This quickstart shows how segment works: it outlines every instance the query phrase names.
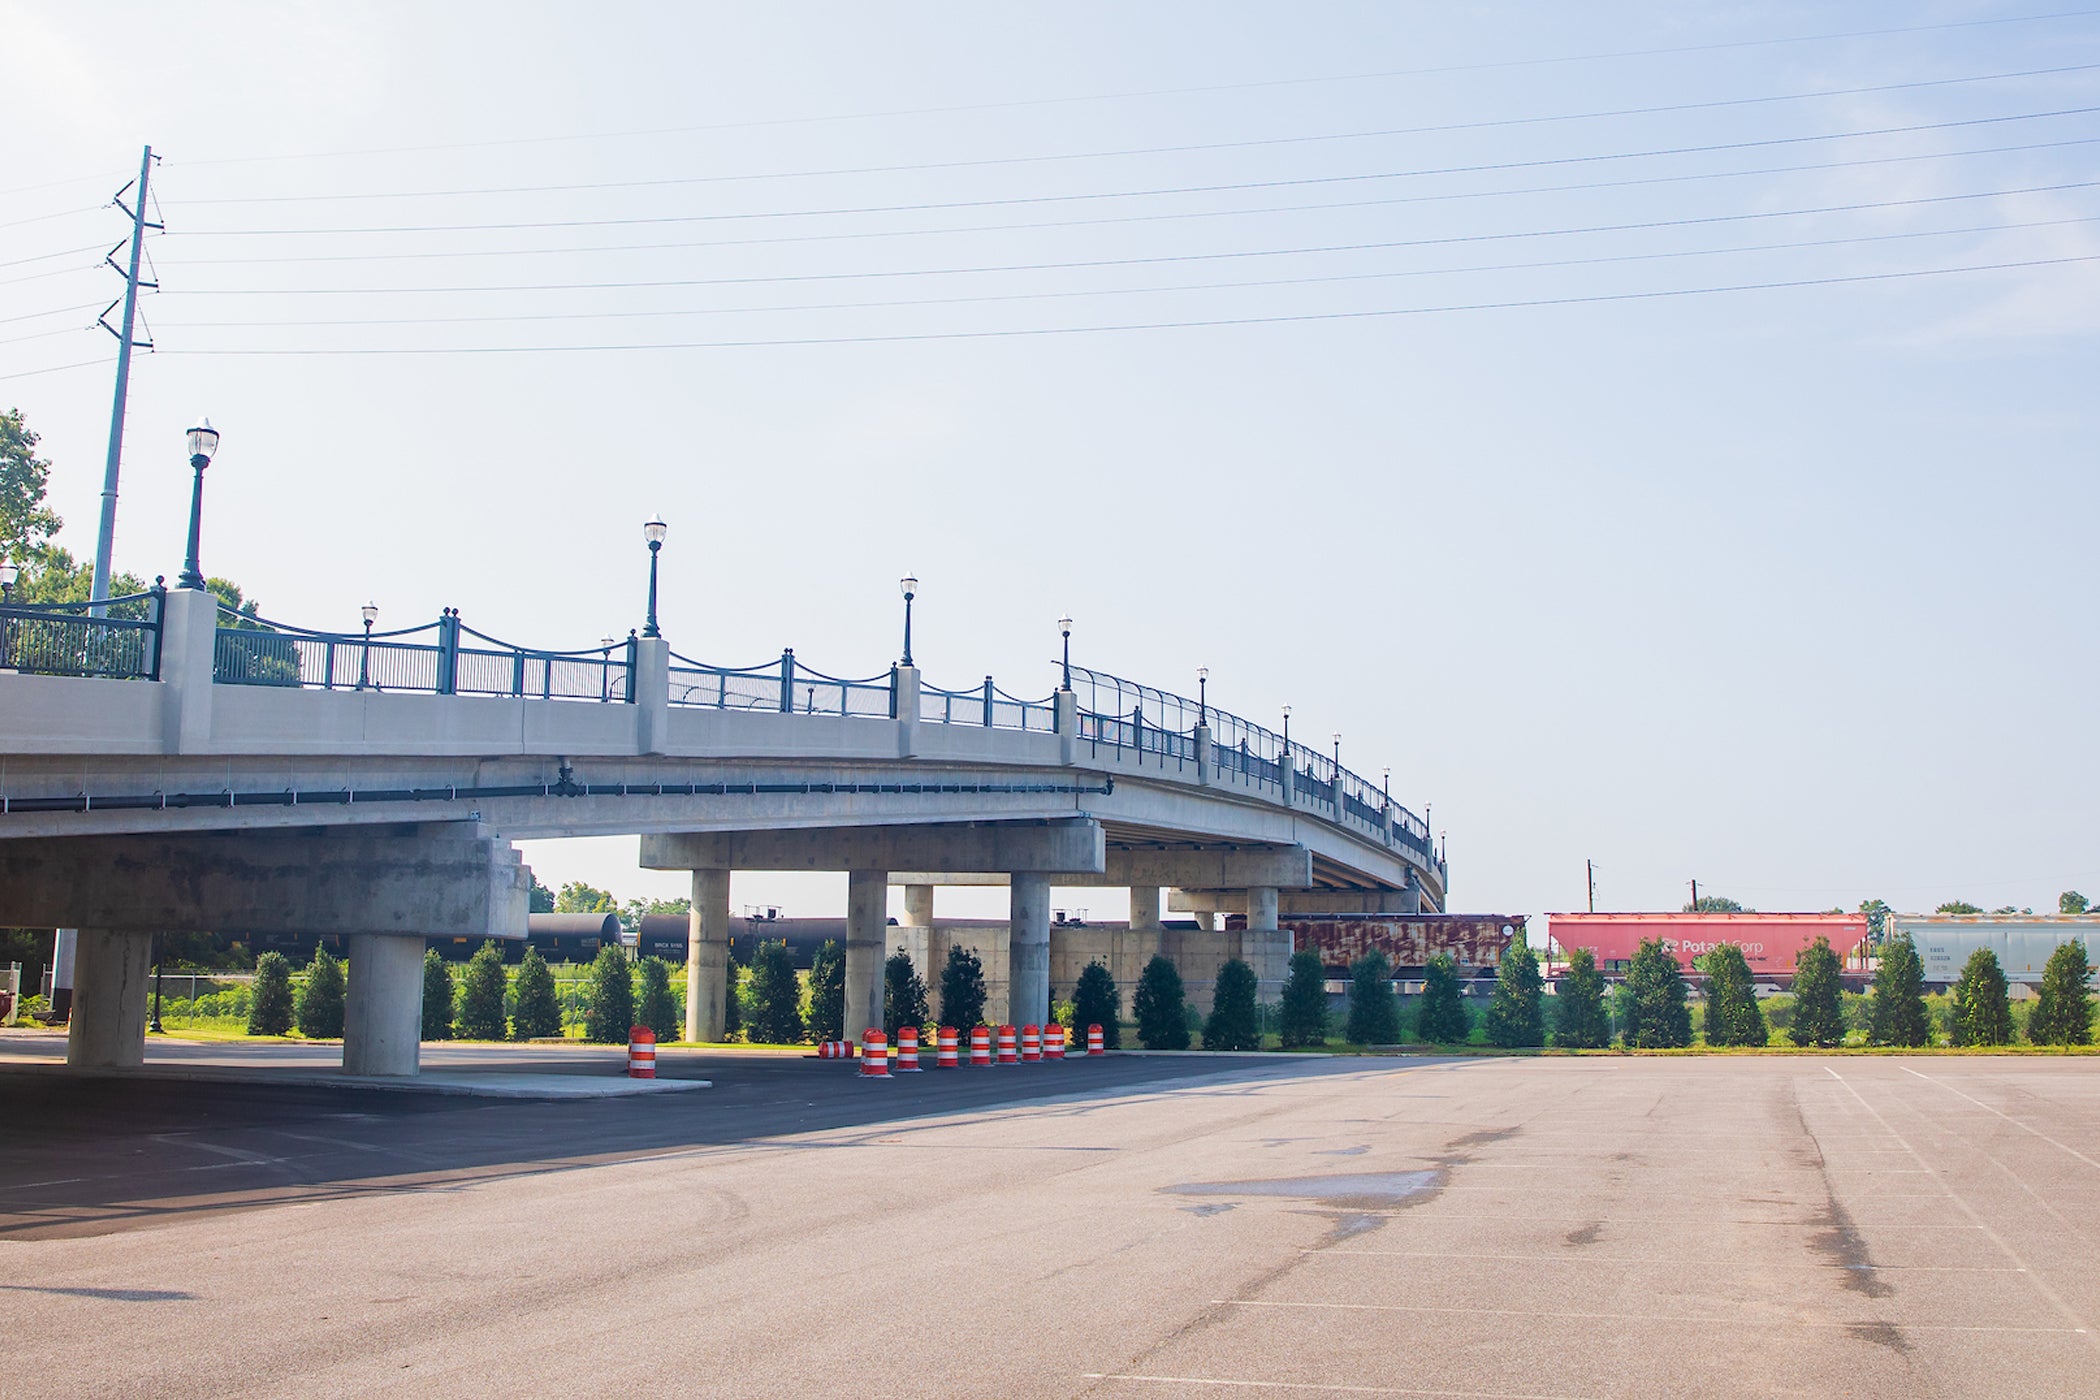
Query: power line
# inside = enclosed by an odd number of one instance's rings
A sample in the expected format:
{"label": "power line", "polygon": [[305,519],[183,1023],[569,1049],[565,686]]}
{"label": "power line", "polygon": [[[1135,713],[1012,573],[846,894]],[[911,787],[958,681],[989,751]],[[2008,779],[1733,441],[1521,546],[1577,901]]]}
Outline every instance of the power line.
{"label": "power line", "polygon": [[224,197],[180,201],[186,206],[247,205],[398,199],[449,198],[694,186],[708,184],[921,172],[1164,155],[1182,155],[1416,135],[1440,134],[1624,117],[1675,114],[2090,72],[2100,68],[2100,62],[2048,68],[1695,102],[1283,137],[945,161],[746,174],[675,177],[644,180],[411,191]]}
{"label": "power line", "polygon": [[95,328],[90,324],[71,326],[0,339],[0,346],[22,343],[61,335],[74,334]]}
{"label": "power line", "polygon": [[371,226],[330,228],[204,229],[185,231],[193,237],[344,236],[375,234],[479,232],[701,223],[1019,206],[1340,184],[1435,175],[1481,173],[1766,148],[2085,115],[2100,112],[2100,105],[1969,119],[1735,142],[1449,167],[1132,190],[925,203],[693,215],[638,216],[625,218],[461,224]]}
{"label": "power line", "polygon": [[1346,82],[1443,75],[1634,58],[1655,57],[1879,37],[2092,17],[2099,9],[2083,8],[2034,14],[1816,34],[1449,65],[1170,88],[813,116],[763,119],[643,129],[376,148],[209,159],[188,164],[203,166],[481,149],[840,122],[1000,110]]}
{"label": "power line", "polygon": [[435,347],[430,346],[255,349],[170,349],[167,354],[224,357],[285,356],[312,357],[330,356],[581,353],[822,346],[1055,336],[1355,320],[1463,312],[1585,305],[1867,283],[2100,262],[2100,253],[2018,261],[1687,288],[1427,306],[1064,327],[1034,327],[967,331],[745,340],[513,346]]}
{"label": "power line", "polygon": [[1926,206],[1970,200],[2094,188],[2100,179],[1954,194],[1706,216],[1415,239],[1053,262],[712,278],[391,288],[239,288],[171,290],[170,295],[268,295],[272,296],[369,295],[432,295],[589,290],[655,289],[692,286],[765,285],[828,281],[1073,270],[1368,251],[1543,237],[1587,235]]}
{"label": "power line", "polygon": [[55,308],[44,311],[19,314],[0,318],[0,325],[94,309],[103,303],[97,301],[61,308]]}
{"label": "power line", "polygon": [[103,245],[99,243],[60,251],[47,253],[0,262],[0,268],[17,266],[62,257],[75,256],[80,254],[98,251]]}
{"label": "power line", "polygon": [[1266,205],[1240,209],[1167,211],[1109,217],[893,230],[864,230],[727,239],[536,248],[499,248],[426,250],[402,252],[179,259],[170,265],[185,268],[232,265],[240,266],[534,256],[758,246],[1121,225],[1283,213],[1310,213],[1422,203],[1628,188],[1783,174],[1812,173],[1935,160],[2047,150],[2100,144],[2100,137],[2080,137],[2065,140],[1738,170],[1704,171],[1623,179],[1476,191],[1442,192],[1305,204]]}
{"label": "power line", "polygon": [[110,206],[103,204],[42,214],[0,223],[0,229],[7,229],[60,218],[71,217],[84,213],[98,212]]}
{"label": "power line", "polygon": [[27,371],[0,374],[0,381],[28,378],[80,368],[110,364],[114,356],[104,356],[99,358]]}
{"label": "power line", "polygon": [[1546,270],[1674,259],[1789,251],[2088,224],[2100,221],[2097,215],[1934,230],[1921,230],[1716,248],[1660,251],[1566,259],[1156,286],[1031,292],[792,305],[766,305],[597,312],[559,312],[452,316],[274,320],[188,321],[171,324],[171,329],[269,329],[506,323],[653,318],[924,307],[1265,288],[1497,272]]}

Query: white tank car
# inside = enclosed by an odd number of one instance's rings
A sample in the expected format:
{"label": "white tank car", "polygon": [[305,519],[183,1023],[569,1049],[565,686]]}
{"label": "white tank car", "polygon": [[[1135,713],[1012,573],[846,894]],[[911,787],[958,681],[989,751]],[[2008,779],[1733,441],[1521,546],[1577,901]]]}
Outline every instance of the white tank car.
{"label": "white tank car", "polygon": [[2100,915],[1909,915],[1889,914],[1884,925],[1888,934],[1908,933],[1921,957],[1925,983],[1950,985],[1957,981],[1969,956],[1980,947],[1993,950],[2009,983],[2039,985],[2047,961],[2060,944],[2081,940],[2087,948],[2089,982],[2095,953],[2100,951]]}

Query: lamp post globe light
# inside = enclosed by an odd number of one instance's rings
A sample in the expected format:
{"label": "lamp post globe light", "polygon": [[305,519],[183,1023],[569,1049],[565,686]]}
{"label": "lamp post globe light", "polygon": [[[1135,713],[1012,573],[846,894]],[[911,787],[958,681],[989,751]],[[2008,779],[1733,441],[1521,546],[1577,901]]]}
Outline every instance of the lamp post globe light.
{"label": "lamp post globe light", "polygon": [[194,476],[185,565],[177,584],[183,589],[204,589],[205,583],[199,564],[203,473],[214,457],[220,441],[220,433],[210,425],[208,418],[201,418],[186,434],[186,445]]}
{"label": "lamp post globe light", "polygon": [[1334,777],[1337,782],[1341,771],[1339,759],[1339,749],[1342,736],[1341,731],[1334,731],[1332,735],[1333,751]]}
{"label": "lamp post globe light", "polygon": [[646,638],[660,637],[657,613],[658,583],[658,560],[661,548],[667,533],[667,525],[659,518],[653,518],[643,525],[644,538],[650,553],[650,570],[646,618],[642,634]]}
{"label": "lamp post globe light", "polygon": [[1207,687],[1208,667],[1198,667],[1197,672],[1199,683],[1199,725],[1207,725]]}
{"label": "lamp post globe light", "polygon": [[1284,757],[1288,757],[1290,744],[1289,733],[1292,706],[1286,704],[1281,708],[1282,718],[1282,740]]}
{"label": "lamp post globe light", "polygon": [[919,587],[919,581],[916,576],[908,575],[900,579],[899,586],[905,603],[903,645],[900,665],[908,667],[913,666],[911,642],[912,605]]}
{"label": "lamp post globe light", "polygon": [[1072,690],[1070,652],[1070,639],[1073,620],[1069,615],[1058,618],[1058,624],[1063,640],[1063,652],[1062,689],[1068,692]]}
{"label": "lamp post globe light", "polygon": [[0,606],[11,601],[11,595],[19,574],[19,567],[9,558],[0,556]]}
{"label": "lamp post globe light", "polygon": [[370,687],[369,664],[369,650],[372,631],[378,612],[377,604],[369,601],[360,609],[364,632],[364,642],[361,650],[360,669],[360,677],[357,688],[361,692]]}

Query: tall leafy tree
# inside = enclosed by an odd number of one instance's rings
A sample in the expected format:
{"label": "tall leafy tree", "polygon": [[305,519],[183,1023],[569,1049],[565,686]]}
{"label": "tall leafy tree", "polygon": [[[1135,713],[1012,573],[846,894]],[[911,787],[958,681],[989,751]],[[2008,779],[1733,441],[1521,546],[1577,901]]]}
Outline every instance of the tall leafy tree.
{"label": "tall leafy tree", "polygon": [[1421,1040],[1436,1044],[1456,1044],[1465,1042],[1470,1034],[1470,1021],[1463,1004],[1455,960],[1449,953],[1439,953],[1425,964],[1424,988],[1418,1014],[1417,1034]]}
{"label": "tall leafy tree", "polygon": [[941,1013],[944,1023],[966,1032],[984,1022],[987,989],[981,961],[974,949],[955,945],[950,947],[941,976]]}
{"label": "tall leafy tree", "polygon": [[294,999],[290,979],[290,964],[282,954],[273,950],[259,955],[250,989],[250,1009],[247,1033],[252,1036],[283,1036],[292,1029],[294,1021]]}
{"label": "tall leafy tree", "polygon": [[1794,999],[1793,1020],[1788,1032],[1789,1039],[1799,1047],[1829,1048],[1842,1044],[1845,1033],[1842,1011],[1838,960],[1826,938],[1820,936],[1796,955],[1796,967],[1792,990]]}
{"label": "tall leafy tree", "polygon": [[1922,993],[1922,962],[1909,935],[1900,933],[1886,939],[1881,948],[1871,1003],[1869,1042],[1879,1046],[1920,1047],[1930,1043],[1930,1019]]}
{"label": "tall leafy tree", "polygon": [[556,897],[553,891],[540,882],[535,875],[529,875],[530,881],[528,913],[548,913],[555,912]]}
{"label": "tall leafy tree", "polygon": [[1256,1002],[1258,983],[1251,966],[1236,957],[1220,967],[1214,987],[1213,1008],[1203,1027],[1203,1049],[1218,1051],[1240,1051],[1259,1050],[1261,1044]]}
{"label": "tall leafy tree", "polygon": [[1325,967],[1319,954],[1308,950],[1295,953],[1290,960],[1287,980],[1282,993],[1279,1019],[1280,1043],[1287,1048],[1322,1045],[1326,1040],[1329,1016],[1325,986]]}
{"label": "tall leafy tree", "polygon": [[1573,1049],[1595,1049],[1609,1046],[1611,1030],[1604,1002],[1604,981],[1597,969],[1593,949],[1577,948],[1569,955],[1569,970],[1558,986],[1555,1001],[1553,1042],[1557,1047]]}
{"label": "tall leafy tree", "polygon": [[297,1007],[297,1025],[301,1035],[311,1039],[333,1039],[342,1036],[344,1023],[345,979],[343,964],[325,946],[317,946],[309,968],[306,983],[299,993]]}
{"label": "tall leafy tree", "polygon": [[643,917],[669,915],[684,918],[690,916],[690,899],[686,897],[670,898],[632,898],[619,908],[618,916],[622,926],[629,934],[639,933]]}
{"label": "tall leafy tree", "polygon": [[454,983],[449,966],[435,948],[427,948],[424,961],[421,1021],[421,1040],[426,1041],[447,1041],[454,1037]]}
{"label": "tall leafy tree", "polygon": [[639,958],[640,992],[636,1018],[637,1024],[648,1026],[659,1042],[678,1040],[682,1030],[682,1018],[677,998],[671,985],[669,964],[659,958]]}
{"label": "tall leafy tree", "polygon": [[1163,955],[1154,954],[1143,970],[1133,1000],[1133,1009],[1140,1044],[1147,1050],[1186,1050],[1189,1043],[1184,984],[1173,962]]}
{"label": "tall leafy tree", "polygon": [[1691,1023],[1686,984],[1676,958],[1659,939],[1644,940],[1637,949],[1620,994],[1625,1043],[1630,1049],[1681,1048],[1691,1044]]}
{"label": "tall leafy tree", "polygon": [[2089,973],[2088,958],[2084,942],[2075,940],[2059,945],[2046,963],[2035,1007],[2029,1017],[2028,1036],[2037,1045],[2077,1046],[2090,1044],[2092,1007],[2088,981]]}
{"label": "tall leafy tree", "polygon": [[784,941],[766,941],[756,950],[745,984],[745,1019],[747,1038],[755,1044],[791,1044],[804,1039],[804,1025],[800,1009],[801,990],[791,956]]}
{"label": "tall leafy tree", "polygon": [[1083,970],[1074,990],[1072,1015],[1075,1026],[1083,1033],[1093,1025],[1098,1024],[1103,1027],[1104,1049],[1120,1049],[1120,1028],[1121,1004],[1120,993],[1109,970],[1097,961],[1090,961]]}
{"label": "tall leafy tree", "polygon": [[[610,893],[579,881],[571,881],[564,884],[555,898],[554,912],[569,913],[601,913],[616,912],[616,904]],[[627,1028],[623,1026],[620,1038],[625,1039]]]}
{"label": "tall leafy tree", "polygon": [[1880,898],[1872,898],[1861,902],[1857,911],[1867,916],[1869,941],[1877,946],[1885,934],[1887,916],[1892,911]]}
{"label": "tall leafy tree", "polygon": [[[506,1010],[506,975],[501,951],[494,939],[484,941],[469,960],[461,977],[458,1001],[457,1031],[460,1038],[479,1041],[500,1041],[507,1038],[509,1028]],[[619,1039],[625,1040],[624,1028]]]}
{"label": "tall leafy tree", "polygon": [[1972,915],[1984,913],[1981,907],[1965,901],[1955,900],[1940,904],[1936,909],[1936,913],[1947,915]]}
{"label": "tall leafy tree", "polygon": [[1725,942],[1704,955],[1698,962],[1707,977],[1707,1007],[1706,1042],[1712,1046],[1765,1046],[1769,1038],[1769,1027],[1756,999],[1751,972],[1740,946]]}
{"label": "tall leafy tree", "polygon": [[528,948],[518,968],[515,987],[516,1008],[512,1018],[512,1038],[521,1041],[562,1036],[562,1016],[552,972],[537,950]]}
{"label": "tall leafy tree", "polygon": [[893,1043],[901,1026],[921,1027],[927,1023],[929,1016],[926,984],[917,972],[909,953],[900,949],[886,959],[884,970],[884,1028]]}
{"label": "tall leafy tree", "polygon": [[2077,890],[2066,890],[2059,894],[2059,913],[2067,915],[2078,915],[2087,913],[2090,907],[2089,899]]}
{"label": "tall leafy tree", "polygon": [[635,1023],[632,966],[624,945],[609,939],[602,944],[587,976],[584,994],[585,1039],[594,1043],[617,1044],[626,1042]]}
{"label": "tall leafy tree", "polygon": [[29,429],[19,408],[0,412],[0,558],[11,559],[26,570],[41,562],[51,537],[62,527],[62,521],[45,503],[50,464],[34,455],[40,437]]}
{"label": "tall leafy tree", "polygon": [[836,940],[826,940],[814,953],[808,981],[807,1031],[811,1039],[821,1042],[841,1040],[844,1033],[844,953]]}
{"label": "tall leafy tree", "polygon": [[1544,1045],[1543,980],[1535,952],[1519,937],[1498,964],[1496,988],[1487,1011],[1484,1030],[1489,1043],[1504,1048],[1530,1048]]}
{"label": "tall leafy tree", "polygon": [[1383,950],[1373,948],[1350,964],[1350,985],[1343,1039],[1354,1045],[1390,1045],[1398,1043],[1401,1034],[1398,1002],[1392,987],[1392,968]]}
{"label": "tall leafy tree", "polygon": [[1998,1046],[2012,1043],[2014,1035],[2007,980],[1994,950],[1984,947],[1972,951],[1954,988],[1951,1022],[1951,1039],[1956,1046]]}
{"label": "tall leafy tree", "polygon": [[1686,903],[1682,908],[1682,912],[1721,913],[1746,912],[1746,906],[1731,898],[1704,894],[1695,901]]}

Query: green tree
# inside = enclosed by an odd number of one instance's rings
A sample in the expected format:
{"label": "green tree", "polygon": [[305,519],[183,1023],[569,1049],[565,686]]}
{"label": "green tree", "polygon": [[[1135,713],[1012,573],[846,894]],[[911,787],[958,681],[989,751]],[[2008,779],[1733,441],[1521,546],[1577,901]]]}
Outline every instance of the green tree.
{"label": "green tree", "polygon": [[623,928],[630,934],[639,934],[643,917],[671,915],[686,919],[690,914],[690,900],[687,896],[669,899],[657,898],[631,898],[618,910],[618,917]]}
{"label": "green tree", "polygon": [[512,1038],[521,1041],[562,1036],[562,1016],[552,972],[537,950],[528,948],[518,969],[515,987],[516,1008],[512,1020]]}
{"label": "green tree", "polygon": [[2084,942],[2075,940],[2058,945],[2046,964],[2037,1000],[2028,1022],[2028,1037],[2037,1045],[2081,1046],[2091,1043],[2091,1001],[2088,982],[2090,968]]}
{"label": "green tree", "polygon": [[1885,934],[1887,917],[1891,910],[1881,899],[1873,898],[1861,902],[1857,910],[1866,916],[1868,923],[1868,935],[1871,943],[1878,945]]}
{"label": "green tree", "polygon": [[1418,1012],[1417,1034],[1420,1039],[1435,1044],[1456,1044],[1465,1042],[1470,1034],[1470,1020],[1461,1000],[1461,990],[1455,960],[1448,952],[1431,958],[1425,966],[1424,988]]}
{"label": "green tree", "polygon": [[844,1033],[844,952],[837,940],[827,940],[815,951],[808,980],[806,1021],[809,1038],[821,1042],[842,1040]]}
{"label": "green tree", "polygon": [[602,944],[587,976],[584,997],[585,1039],[595,1043],[615,1044],[625,1043],[635,1022],[632,967],[623,944],[609,939]]}
{"label": "green tree", "polygon": [[1252,968],[1242,960],[1233,957],[1220,968],[1214,987],[1213,1008],[1203,1027],[1203,1049],[1215,1051],[1246,1051],[1260,1049],[1260,1036],[1256,1005],[1258,983]]}
{"label": "green tree", "polygon": [[1595,1049],[1609,1046],[1611,1031],[1604,1004],[1604,982],[1597,969],[1593,949],[1577,948],[1570,953],[1568,974],[1559,983],[1555,1000],[1553,1043],[1558,1047],[1574,1049]]}
{"label": "green tree", "polygon": [[2079,915],[2087,913],[2090,907],[2087,897],[2075,890],[2067,890],[2059,894],[2059,913],[2066,915]]}
{"label": "green tree", "polygon": [[1789,1038],[1796,1046],[1827,1048],[1841,1044],[1845,1034],[1841,1002],[1838,959],[1825,937],[1820,937],[1797,954],[1793,989],[1794,1002],[1792,1023],[1788,1031]]}
{"label": "green tree", "polygon": [[1620,994],[1625,1043],[1630,1049],[1681,1048],[1691,1044],[1691,1020],[1685,981],[1677,960],[1660,938],[1643,941],[1637,949]]}
{"label": "green tree", "polygon": [[50,464],[34,455],[40,436],[29,430],[19,408],[0,413],[0,559],[10,559],[26,570],[42,561],[51,536],[63,526],[60,518],[44,504]]}
{"label": "green tree", "polygon": [[943,1022],[966,1033],[984,1021],[987,992],[981,960],[973,949],[957,945],[950,947],[941,976],[941,1013]]}
{"label": "green tree", "polygon": [[480,1041],[500,1041],[506,1039],[508,1031],[505,1000],[506,976],[501,951],[494,939],[484,941],[469,960],[461,977],[457,1023],[458,1034],[461,1039]]}
{"label": "green tree", "polygon": [[1886,939],[1881,947],[1871,1002],[1869,1042],[1879,1046],[1920,1047],[1930,1043],[1930,1020],[1922,992],[1922,962],[1909,935],[1900,933]]}
{"label": "green tree", "polygon": [[1994,951],[1988,947],[1975,949],[1968,958],[1952,993],[1951,1040],[1957,1046],[1997,1046],[2013,1043],[2014,1034],[2007,980]]}
{"label": "green tree", "polygon": [[1544,1045],[1543,980],[1536,955],[1522,937],[1515,940],[1498,964],[1497,985],[1485,1017],[1485,1032],[1488,1042],[1501,1048],[1530,1048]]}
{"label": "green tree", "polygon": [[[791,955],[784,941],[765,941],[754,954],[744,990],[747,1037],[754,1044],[786,1044],[800,1042],[805,1034],[801,1009],[801,990]],[[843,1015],[843,988],[840,1007]]]}
{"label": "green tree", "polygon": [[540,882],[535,875],[529,875],[530,883],[528,913],[548,913],[555,912],[556,897],[553,891]]}
{"label": "green tree", "polygon": [[1120,1049],[1120,993],[1109,970],[1098,962],[1089,962],[1075,985],[1073,1000],[1073,1017],[1075,1025],[1083,1035],[1092,1024],[1102,1025],[1105,1049]]}
{"label": "green tree", "polygon": [[1183,982],[1173,962],[1163,955],[1154,954],[1143,970],[1132,1002],[1140,1045],[1149,1050],[1184,1050],[1190,1047]]}
{"label": "green tree", "polygon": [[253,1036],[283,1036],[291,1030],[294,1022],[294,1000],[290,980],[290,966],[283,954],[268,950],[258,958],[250,991],[250,1013],[246,1034]]}
{"label": "green tree", "polygon": [[682,1029],[682,1018],[677,998],[671,986],[669,965],[660,958],[649,957],[640,959],[640,994],[636,1019],[638,1024],[649,1027],[660,1043],[679,1040]]}
{"label": "green tree", "polygon": [[1706,895],[1682,906],[1682,912],[1693,913],[1723,913],[1746,912],[1746,906],[1733,899],[1720,896]]}
{"label": "green tree", "polygon": [[886,959],[884,967],[884,1030],[894,1044],[902,1026],[923,1027],[929,1019],[927,988],[923,979],[918,975],[909,953],[901,949]]}
{"label": "green tree", "polygon": [[1391,966],[1384,951],[1373,948],[1351,963],[1347,1009],[1343,1037],[1351,1045],[1390,1045],[1398,1042],[1401,1034],[1398,1002],[1393,992]]}
{"label": "green tree", "polygon": [[1751,971],[1740,946],[1724,942],[1697,960],[1707,979],[1706,1043],[1711,1046],[1765,1046],[1769,1039],[1770,1029],[1756,998]]}
{"label": "green tree", "polygon": [[1324,964],[1319,954],[1308,950],[1295,953],[1290,960],[1287,979],[1282,992],[1279,1019],[1280,1043],[1287,1048],[1325,1045],[1329,1018]]}
{"label": "green tree", "polygon": [[[567,913],[607,913],[616,911],[616,904],[610,893],[579,881],[570,881],[563,885],[555,898],[554,912]],[[622,1027],[621,1036],[624,1041],[628,1027]]]}
{"label": "green tree", "polygon": [[297,1024],[300,1034],[310,1039],[333,1039],[342,1036],[344,1019],[345,979],[343,964],[324,947],[317,945],[304,987],[300,991],[297,1001]]}
{"label": "green tree", "polygon": [[427,948],[424,959],[421,1022],[421,1040],[426,1041],[446,1041],[454,1038],[454,984],[449,966],[435,948]]}
{"label": "green tree", "polygon": [[1943,903],[1936,908],[1935,913],[1947,915],[1972,915],[1984,913],[1981,907],[1965,901],[1956,900]]}

